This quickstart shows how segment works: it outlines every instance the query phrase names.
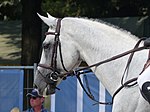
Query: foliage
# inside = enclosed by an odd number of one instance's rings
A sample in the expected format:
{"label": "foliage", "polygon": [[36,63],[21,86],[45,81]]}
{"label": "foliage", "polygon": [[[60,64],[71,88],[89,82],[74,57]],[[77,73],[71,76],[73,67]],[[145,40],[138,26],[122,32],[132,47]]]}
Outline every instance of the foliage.
{"label": "foliage", "polygon": [[[107,17],[114,17],[137,16],[141,16],[150,15],[150,0],[42,0],[42,6],[43,12],[48,12],[53,15],[58,17],[71,16],[80,16],[96,18]],[[21,0],[0,0],[0,20],[6,19],[10,20],[9,19],[13,20],[14,19],[21,19]]]}
{"label": "foliage", "polygon": [[89,0],[84,1],[86,0],[52,0],[46,1],[48,0],[43,0],[43,5],[42,3],[43,11],[45,12],[49,12],[54,15],[57,16],[61,17],[66,16],[78,16],[95,17],[100,17],[101,15],[105,15],[106,12],[107,14],[108,3],[109,5],[110,0],[102,0],[96,1],[98,0],[92,0],[92,2]]}
{"label": "foliage", "polygon": [[42,7],[44,12],[48,12],[53,15],[60,17],[67,16],[83,16],[95,18],[106,17],[116,17],[133,16],[142,16],[149,15],[150,1],[146,0],[91,0],[93,1],[89,0],[43,0],[43,2]]}
{"label": "foliage", "polygon": [[21,15],[21,5],[20,0],[0,0],[0,20],[13,20],[20,19]]}
{"label": "foliage", "polygon": [[123,1],[125,0],[119,0],[118,4],[117,4],[119,7],[119,13],[120,11],[119,15],[122,16],[124,15],[133,16],[131,15],[136,16],[141,16],[150,15],[150,11],[149,13],[150,9],[150,1],[148,0],[129,0]]}

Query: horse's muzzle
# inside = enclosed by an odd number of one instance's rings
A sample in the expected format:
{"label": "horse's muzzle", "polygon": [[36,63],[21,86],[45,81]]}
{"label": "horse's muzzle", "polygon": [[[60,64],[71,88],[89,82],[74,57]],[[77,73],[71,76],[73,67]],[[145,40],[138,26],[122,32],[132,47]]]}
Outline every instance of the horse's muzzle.
{"label": "horse's muzzle", "polygon": [[49,95],[55,94],[56,90],[56,86],[51,85],[50,84],[47,88],[46,94]]}

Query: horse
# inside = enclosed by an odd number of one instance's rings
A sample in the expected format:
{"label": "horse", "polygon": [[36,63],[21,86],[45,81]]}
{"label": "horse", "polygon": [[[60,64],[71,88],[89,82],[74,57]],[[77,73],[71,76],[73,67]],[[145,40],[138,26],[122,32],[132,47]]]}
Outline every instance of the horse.
{"label": "horse", "polygon": [[[39,14],[38,15],[45,24],[49,26],[48,32],[46,33],[46,37],[42,45],[42,53],[40,61],[37,70],[34,81],[35,86],[37,87],[41,94],[45,94],[49,95],[55,93],[55,89],[58,89],[57,85],[61,83],[65,77],[67,72],[69,73],[71,71],[76,73],[75,71],[79,66],[82,61],[85,61],[87,64],[89,66],[114,56],[123,52],[125,52],[133,48],[136,43],[138,42],[139,38],[129,32],[118,27],[107,23],[102,21],[93,20],[93,19],[73,17],[66,17],[62,19],[54,17],[47,13],[48,17],[43,16]],[[121,85],[121,81],[123,72],[125,68],[129,55],[127,55],[120,58],[101,65],[92,67],[91,70],[95,73],[97,78],[102,82],[105,87],[112,96]],[[113,100],[113,105],[112,112],[150,112],[150,106],[148,102],[143,98],[140,92],[138,85],[136,85],[129,88],[125,87],[117,93]],[[135,53],[132,60],[130,64],[130,68],[128,71],[128,75],[124,78],[124,82],[128,80],[136,77],[140,74],[147,59],[148,50],[142,50]],[[139,46],[143,46],[142,42]]]}

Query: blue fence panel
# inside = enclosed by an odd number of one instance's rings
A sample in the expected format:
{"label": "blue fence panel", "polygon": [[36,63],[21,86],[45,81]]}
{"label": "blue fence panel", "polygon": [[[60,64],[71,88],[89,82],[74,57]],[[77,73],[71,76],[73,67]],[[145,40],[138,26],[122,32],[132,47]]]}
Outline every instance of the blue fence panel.
{"label": "blue fence panel", "polygon": [[[93,105],[95,102],[90,99],[85,93],[78,82],[76,77],[68,77],[67,80],[62,81],[58,87],[59,89],[60,87],[60,91],[57,91],[56,94],[51,96],[51,112],[112,112],[112,106],[110,105]],[[111,102],[112,98],[108,92],[101,83],[96,77],[93,72],[88,72],[90,73],[86,73],[86,74],[91,91],[97,101],[98,100],[104,102]],[[81,78],[83,82],[84,85],[85,83],[85,81],[83,75],[81,75]]]}
{"label": "blue fence panel", "polygon": [[17,107],[21,110],[23,110],[23,80],[24,74],[23,70],[15,69],[11,70],[13,69],[8,70],[10,69],[2,69],[4,70],[0,70],[0,103],[1,101],[0,106],[0,112],[10,112],[11,109],[15,107]]}

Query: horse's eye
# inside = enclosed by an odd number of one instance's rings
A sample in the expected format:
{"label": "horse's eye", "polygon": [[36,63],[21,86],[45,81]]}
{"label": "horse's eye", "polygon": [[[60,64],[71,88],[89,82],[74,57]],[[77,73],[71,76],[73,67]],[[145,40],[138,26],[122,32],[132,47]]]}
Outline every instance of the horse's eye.
{"label": "horse's eye", "polygon": [[46,49],[48,49],[50,46],[50,44],[43,44],[43,48]]}

